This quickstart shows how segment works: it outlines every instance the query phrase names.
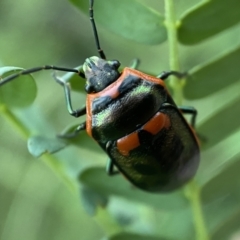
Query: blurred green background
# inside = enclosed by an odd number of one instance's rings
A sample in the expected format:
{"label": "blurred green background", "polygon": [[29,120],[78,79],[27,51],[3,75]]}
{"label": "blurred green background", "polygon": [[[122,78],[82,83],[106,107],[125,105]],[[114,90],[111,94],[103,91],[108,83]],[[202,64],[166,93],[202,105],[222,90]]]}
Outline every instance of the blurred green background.
{"label": "blurred green background", "polygon": [[[83,209],[78,194],[66,186],[56,174],[49,167],[43,157],[39,159],[34,158],[28,153],[26,140],[0,115],[0,240],[34,240],[47,239],[51,240],[100,239],[104,236],[104,232],[94,218],[88,216]],[[0,62],[2,66],[17,66],[28,68],[49,64],[58,66],[73,67],[81,65],[86,57],[97,55],[91,27],[88,17],[80,12],[66,0],[39,1],[35,0],[0,0]],[[34,75],[39,89],[37,98],[31,107],[22,111],[15,109],[14,111],[22,120],[30,126],[34,134],[43,133],[47,136],[53,136],[61,131],[68,125],[80,122],[67,114],[62,88],[52,80],[50,71],[43,71]],[[101,45],[109,59],[118,59],[125,66],[129,65],[133,58],[138,57],[141,61],[140,70],[157,75],[164,70],[169,70],[168,47],[167,43],[155,46],[144,45],[129,41],[107,31],[102,27],[98,25]],[[195,46],[179,46],[182,70],[187,70],[210,59],[218,54],[240,44],[240,26],[237,25]],[[80,170],[90,165],[104,166],[106,157],[99,149],[95,152],[88,148],[79,148],[72,146],[57,154],[57,156],[63,165],[69,167],[73,182]],[[198,124],[212,114],[212,109],[218,108],[220,101],[224,101],[224,97],[233,99],[238,93],[233,90],[240,89],[240,84],[237,83],[207,98],[185,103],[196,107],[199,111]],[[177,0],[176,7],[178,16],[199,1],[195,0]],[[163,13],[164,9],[162,1],[147,0],[143,1]],[[84,104],[84,94],[74,94],[74,106],[79,107]],[[79,157],[87,159],[79,164]],[[145,232],[150,233],[151,229],[145,228]],[[92,145],[96,144],[89,140]],[[97,15],[97,8],[94,13]]]}

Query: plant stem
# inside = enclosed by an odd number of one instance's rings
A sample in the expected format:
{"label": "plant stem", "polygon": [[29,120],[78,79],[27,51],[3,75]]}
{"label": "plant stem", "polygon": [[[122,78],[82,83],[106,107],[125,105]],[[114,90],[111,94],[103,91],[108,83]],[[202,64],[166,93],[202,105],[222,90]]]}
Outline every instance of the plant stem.
{"label": "plant stem", "polygon": [[[177,27],[177,23],[175,17],[174,5],[173,0],[165,0],[166,26],[168,35],[169,47],[170,69],[176,71],[180,71],[179,57],[178,50]],[[201,207],[200,190],[199,186],[192,180],[185,188],[185,196],[189,199],[193,215],[195,226],[196,236],[196,240],[207,240],[209,239],[206,228]],[[170,85],[173,90],[173,95],[175,102],[179,105],[181,105],[183,101],[183,93],[182,88],[183,90],[184,81],[177,79],[174,76],[171,80]]]}
{"label": "plant stem", "polygon": [[[167,29],[169,48],[169,61],[170,69],[176,71],[180,71],[179,57],[178,50],[177,29],[175,15],[173,0],[165,0],[165,24]],[[178,105],[182,105],[183,99],[182,89],[184,81],[180,80],[175,77],[171,77],[170,81],[170,85],[173,90],[173,96],[175,101]]]}
{"label": "plant stem", "polygon": [[94,219],[101,228],[102,228],[106,235],[110,237],[110,236],[114,235],[123,231],[123,228],[114,220],[113,216],[110,215],[109,211],[102,207],[98,206],[97,211],[94,217]]}
{"label": "plant stem", "polygon": [[194,219],[196,234],[196,240],[209,240],[208,234],[206,228],[201,207],[201,192],[199,187],[195,181],[193,179],[185,188],[185,196],[189,199],[191,206],[192,211]]}
{"label": "plant stem", "polygon": [[30,132],[27,128],[8,108],[4,105],[0,105],[0,111],[2,114],[20,134],[21,135],[26,139],[30,136]]}

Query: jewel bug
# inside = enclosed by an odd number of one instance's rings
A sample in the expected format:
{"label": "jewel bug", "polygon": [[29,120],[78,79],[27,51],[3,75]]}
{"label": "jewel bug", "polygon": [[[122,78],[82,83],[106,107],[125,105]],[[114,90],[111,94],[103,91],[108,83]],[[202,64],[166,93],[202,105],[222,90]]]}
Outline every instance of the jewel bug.
{"label": "jewel bug", "polygon": [[[194,176],[199,165],[200,155],[198,141],[194,129],[197,112],[193,107],[178,107],[173,100],[166,88],[164,82],[170,75],[182,76],[182,74],[174,71],[165,72],[156,77],[148,75],[137,70],[138,63],[136,60],[131,67],[125,67],[121,72],[118,70],[120,66],[120,62],[116,60],[107,60],[104,52],[100,46],[97,30],[95,23],[93,10],[94,0],[89,0],[89,13],[99,57],[94,56],[86,59],[80,70],[53,66],[48,65],[25,70],[7,77],[0,81],[0,86],[15,79],[21,75],[30,74],[42,70],[56,70],[69,72],[73,72],[86,79],[85,89],[87,94],[86,106],[75,111],[72,106],[70,85],[55,74],[53,76],[57,83],[59,83],[64,89],[68,112],[75,117],[86,115],[86,121],[80,124],[77,128],[74,133],[61,137],[72,137],[84,130],[97,142],[106,153],[110,159],[107,164],[107,171],[110,176],[120,172],[134,185],[143,190],[151,192],[164,192],[173,190],[181,186]],[[191,114],[191,125],[186,121],[182,114]]]}

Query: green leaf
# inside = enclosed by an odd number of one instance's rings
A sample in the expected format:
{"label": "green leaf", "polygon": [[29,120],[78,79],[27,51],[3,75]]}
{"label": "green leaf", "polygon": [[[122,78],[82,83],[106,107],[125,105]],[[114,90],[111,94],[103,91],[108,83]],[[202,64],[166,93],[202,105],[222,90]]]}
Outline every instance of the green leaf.
{"label": "green leaf", "polygon": [[[239,207],[240,207],[239,203],[239,199],[234,198],[234,196],[228,195],[223,198],[219,198],[207,205],[205,205],[203,209],[206,223],[208,229],[209,235],[213,235],[224,228],[224,226],[228,221],[229,219],[233,218],[236,213],[239,212]],[[211,239],[215,239],[220,240],[231,239],[229,238],[223,238],[225,237],[219,238],[212,238],[211,236]]]}
{"label": "green leaf", "polygon": [[85,187],[84,186],[81,190],[81,194],[82,204],[87,213],[92,216],[95,215],[96,211],[96,210],[99,206],[104,207],[107,205],[108,199],[104,196],[96,192],[89,188]]}
{"label": "green leaf", "polygon": [[196,176],[197,179],[200,184],[203,185],[205,184],[213,178],[219,175],[228,167],[235,162],[239,160],[240,148],[239,150],[240,129],[236,132],[227,138],[208,150],[203,152],[201,158],[201,162],[199,170]]}
{"label": "green leaf", "polygon": [[[130,1],[128,0],[122,0],[117,2],[110,0],[104,0],[100,1],[95,1],[94,10],[96,22],[102,25],[110,31],[127,39],[133,40],[133,41],[146,44],[157,44],[161,43],[165,41],[167,37],[166,29],[164,23],[164,18],[159,13],[152,9],[142,4],[135,0]],[[89,2],[80,0],[69,0],[76,6],[87,14],[89,15]]]}
{"label": "green leaf", "polygon": [[[231,218],[227,218],[226,221],[227,222],[216,231],[214,233],[212,236],[212,240],[226,239],[230,239],[235,240],[239,239],[239,234],[240,228],[239,224],[240,220],[240,209],[236,210],[238,211],[234,211],[234,213]],[[234,235],[236,236],[234,239]],[[230,238],[231,237],[233,238]]]}
{"label": "green leaf", "polygon": [[[202,189],[202,201],[204,206],[204,210],[209,228],[211,233],[214,233],[215,237],[212,239],[228,239],[227,234],[231,233],[239,228],[239,224],[240,202],[240,191],[239,193],[240,185],[239,173],[240,163],[240,153],[235,162],[226,168],[218,175],[211,179]],[[223,233],[226,235],[225,237],[220,238],[216,238],[216,237],[222,235],[219,233]],[[231,221],[232,226],[228,225]],[[238,216],[235,216],[237,212]],[[223,229],[225,229],[225,234]]]}
{"label": "green leaf", "polygon": [[219,57],[213,60],[202,65],[196,67],[189,71],[189,77],[187,78],[186,85],[184,89],[184,94],[187,99],[196,99],[205,97],[228,86],[236,81],[240,80],[240,69],[239,65],[240,59],[240,47],[226,53]]}
{"label": "green leaf", "polygon": [[[160,210],[157,208],[150,208],[142,204],[138,204],[136,201],[132,202],[127,199],[119,198],[111,198],[110,204],[108,205],[108,209],[113,217],[119,224],[123,228],[129,230],[133,230],[138,235],[145,239],[148,239],[148,237],[157,237],[157,239],[175,239],[179,240],[194,239],[194,230],[190,208],[167,210]],[[151,229],[156,229],[152,233]],[[123,233],[124,237],[125,235],[124,231]],[[135,235],[132,236],[135,237]]]}
{"label": "green leaf", "polygon": [[[31,75],[22,75],[0,87],[0,102],[1,102],[11,107],[19,107],[17,108],[25,107],[31,104],[34,100],[36,98],[37,90],[36,84]],[[1,68],[0,69],[0,83],[6,77],[12,74],[16,74],[24,69],[17,67],[3,67]]]}
{"label": "green leaf", "polygon": [[36,157],[40,157],[42,154],[47,153],[54,153],[62,149],[66,146],[66,143],[64,141],[57,138],[48,138],[41,136],[35,136],[28,139],[28,149],[31,154]]}
{"label": "green leaf", "polygon": [[240,151],[236,157],[236,161],[231,163],[233,164],[225,164],[227,165],[222,172],[218,175],[212,178],[208,183],[203,186],[202,191],[202,198],[203,202],[207,202],[216,201],[217,199],[224,198],[228,195],[232,195],[233,196],[240,201],[240,190],[239,192],[240,186],[239,172],[240,166]]}
{"label": "green leaf", "polygon": [[221,0],[208,0],[201,3],[185,13],[180,20],[180,26],[178,30],[178,34],[180,42],[188,45],[195,44],[220,32],[240,22],[239,12],[240,4],[240,0],[227,0],[229,1]]}
{"label": "green leaf", "polygon": [[240,98],[236,99],[233,100],[235,101],[232,101],[225,105],[217,111],[213,111],[212,115],[203,122],[198,128],[198,132],[202,134],[206,138],[206,142],[204,144],[204,149],[207,149],[211,147],[225,139],[232,134],[236,132],[239,128],[240,110],[239,105],[240,107]]}
{"label": "green leaf", "polygon": [[93,167],[87,169],[81,173],[79,179],[81,183],[90,188],[98,192],[107,196],[111,195],[115,195],[123,197],[130,200],[135,201],[141,202],[145,204],[151,205],[159,209],[184,209],[187,205],[187,201],[183,195],[181,191],[176,191],[172,193],[162,194],[153,194],[142,191],[133,186],[121,175],[112,177],[108,176],[104,168],[97,167]]}
{"label": "green leaf", "polygon": [[131,233],[124,232],[117,234],[106,239],[109,240],[164,240],[167,238],[162,238],[146,235],[142,235]]}

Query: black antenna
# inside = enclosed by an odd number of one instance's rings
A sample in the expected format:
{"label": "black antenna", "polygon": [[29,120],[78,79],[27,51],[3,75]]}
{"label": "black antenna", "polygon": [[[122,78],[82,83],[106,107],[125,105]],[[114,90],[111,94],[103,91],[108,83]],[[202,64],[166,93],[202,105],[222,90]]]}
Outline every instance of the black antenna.
{"label": "black antenna", "polygon": [[101,49],[99,40],[98,35],[98,34],[94,18],[94,12],[93,10],[94,0],[89,0],[89,13],[90,19],[92,26],[95,40],[97,48],[99,54],[102,59],[106,59],[106,57],[103,50]]}
{"label": "black antenna", "polygon": [[0,86],[22,75],[26,75],[43,70],[55,70],[67,72],[74,72],[81,76],[81,77],[85,78],[85,77],[84,73],[80,72],[79,70],[75,69],[60,67],[49,65],[44,65],[46,66],[31,68],[32,69],[27,69],[19,72],[15,74],[11,75],[7,77],[2,80],[0,75]]}

